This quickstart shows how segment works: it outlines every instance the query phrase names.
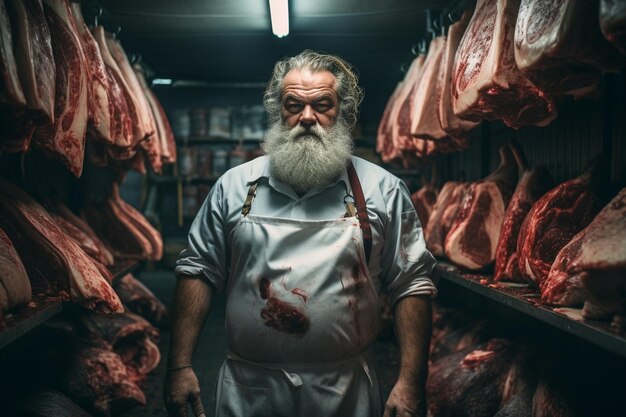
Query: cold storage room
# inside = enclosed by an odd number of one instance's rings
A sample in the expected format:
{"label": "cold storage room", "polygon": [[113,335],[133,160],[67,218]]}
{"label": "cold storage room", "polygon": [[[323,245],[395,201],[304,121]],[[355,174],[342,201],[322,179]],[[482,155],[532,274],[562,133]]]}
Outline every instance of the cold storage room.
{"label": "cold storage room", "polygon": [[0,64],[0,403],[7,416],[288,416],[571,417],[626,416],[626,323],[626,2],[616,0],[421,0],[366,1],[242,0],[236,1],[0,0]]}

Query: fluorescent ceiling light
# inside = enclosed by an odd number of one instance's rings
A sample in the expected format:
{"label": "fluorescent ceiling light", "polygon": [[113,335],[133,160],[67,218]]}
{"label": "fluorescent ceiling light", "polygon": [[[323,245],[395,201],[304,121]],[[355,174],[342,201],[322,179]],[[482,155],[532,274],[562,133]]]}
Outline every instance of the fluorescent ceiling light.
{"label": "fluorescent ceiling light", "polygon": [[173,81],[172,79],[168,79],[156,78],[152,80],[152,84],[155,85],[171,85]]}
{"label": "fluorescent ceiling light", "polygon": [[289,21],[288,4],[288,0],[269,0],[270,13],[272,29],[273,34],[280,38],[289,35]]}

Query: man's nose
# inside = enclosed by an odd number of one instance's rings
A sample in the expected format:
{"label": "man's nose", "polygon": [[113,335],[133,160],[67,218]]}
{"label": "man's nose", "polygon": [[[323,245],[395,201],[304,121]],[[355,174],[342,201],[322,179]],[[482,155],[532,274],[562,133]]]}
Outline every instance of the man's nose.
{"label": "man's nose", "polygon": [[300,118],[299,122],[303,125],[310,126],[315,124],[316,123],[316,119],[315,114],[311,106],[311,105],[306,104],[300,116]]}

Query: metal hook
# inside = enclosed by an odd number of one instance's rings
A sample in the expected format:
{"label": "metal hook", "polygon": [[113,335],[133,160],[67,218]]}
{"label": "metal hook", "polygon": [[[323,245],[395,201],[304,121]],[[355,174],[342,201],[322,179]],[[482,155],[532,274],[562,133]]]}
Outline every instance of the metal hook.
{"label": "metal hook", "polygon": [[454,23],[457,19],[455,17],[454,11],[452,11],[448,13],[447,16],[450,21],[450,23]]}
{"label": "metal hook", "polygon": [[407,65],[406,63],[402,63],[400,66],[400,71],[404,74],[406,74],[407,70],[408,70]]}
{"label": "metal hook", "polygon": [[420,45],[418,44],[414,44],[411,49],[411,52],[413,56],[417,56],[420,53],[421,49]]}
{"label": "metal hook", "polygon": [[426,39],[423,38],[420,42],[420,52],[423,54],[425,54],[427,50],[427,43]]}
{"label": "metal hook", "polygon": [[114,33],[113,32],[113,37],[116,39],[118,39],[119,34],[122,30],[122,27],[119,25],[118,25]]}

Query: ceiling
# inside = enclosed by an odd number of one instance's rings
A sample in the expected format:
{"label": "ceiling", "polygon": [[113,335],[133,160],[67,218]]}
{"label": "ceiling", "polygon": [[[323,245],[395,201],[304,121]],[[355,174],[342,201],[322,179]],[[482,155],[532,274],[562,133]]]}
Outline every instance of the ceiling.
{"label": "ceiling", "polygon": [[456,0],[293,0],[289,1],[290,15],[290,35],[280,39],[271,34],[268,0],[82,0],[84,15],[91,22],[101,6],[103,12],[100,21],[109,31],[121,27],[119,36],[128,54],[141,54],[143,61],[161,78],[204,81],[210,83],[266,83],[275,62],[282,57],[295,54],[307,48],[340,55],[357,68],[367,99],[368,94],[385,96],[389,94],[398,80],[403,77],[400,67],[409,63],[413,57],[410,49],[422,39],[431,37],[426,31],[426,9],[433,11],[432,18],[466,1]]}

